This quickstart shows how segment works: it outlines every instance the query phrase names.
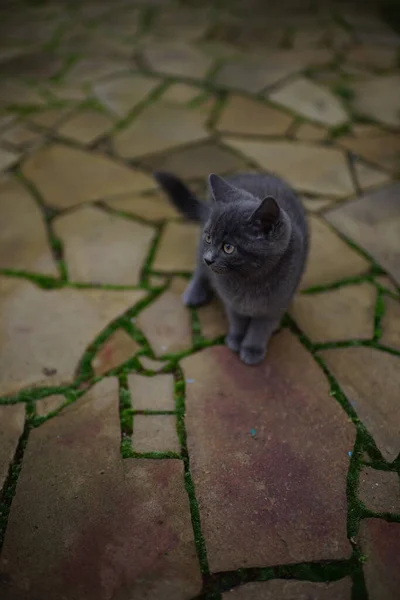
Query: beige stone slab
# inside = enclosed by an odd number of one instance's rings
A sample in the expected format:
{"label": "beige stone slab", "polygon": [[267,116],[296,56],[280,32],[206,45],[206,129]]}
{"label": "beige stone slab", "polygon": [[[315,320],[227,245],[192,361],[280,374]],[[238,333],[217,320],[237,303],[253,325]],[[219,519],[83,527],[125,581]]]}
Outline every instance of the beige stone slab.
{"label": "beige stone slab", "polygon": [[313,213],[317,213],[333,205],[335,202],[334,200],[327,198],[309,198],[301,197],[301,201],[307,212]]}
{"label": "beige stone slab", "polygon": [[75,281],[80,282],[103,284],[135,285],[139,284],[142,269],[150,248],[155,232],[153,228],[91,206],[85,206],[75,211],[62,215],[55,220],[54,227],[56,233],[63,243],[65,258],[70,278]]}
{"label": "beige stone slab", "polygon": [[[143,376],[135,373],[128,375],[128,383],[131,395],[132,406],[134,410],[141,411],[149,410],[156,411],[175,411],[174,384],[174,378],[172,374],[163,374],[152,377]],[[165,364],[159,361],[152,361],[154,364],[149,363],[152,370],[159,369]],[[140,361],[144,365],[146,364],[145,357],[141,357]]]}
{"label": "beige stone slab", "polygon": [[376,46],[370,44],[368,45],[359,45],[354,47],[347,53],[346,58],[351,63],[364,65],[376,69],[390,69],[395,67],[397,55],[395,47],[384,47],[376,45]]}
{"label": "beige stone slab", "polygon": [[348,577],[337,582],[331,583],[319,583],[303,581],[286,581],[277,579],[272,581],[249,583],[230,590],[222,595],[223,600],[311,600],[351,600],[351,592],[352,584],[351,579]]}
{"label": "beige stone slab", "polygon": [[326,138],[328,134],[326,130],[321,127],[315,125],[310,123],[303,123],[296,129],[295,136],[298,140],[308,142],[315,142],[320,141]]}
{"label": "beige stone slab", "polygon": [[139,361],[143,368],[146,370],[158,372],[162,370],[168,363],[164,361],[160,361],[152,359],[146,356],[141,356]]}
{"label": "beige stone slab", "polygon": [[169,86],[162,96],[163,102],[181,105],[184,105],[193,100],[201,94],[203,93],[203,89],[195,86],[184,83],[176,83]]}
{"label": "beige stone slab", "polygon": [[355,193],[353,183],[344,153],[334,148],[318,146],[301,142],[279,141],[271,141],[267,142],[259,141],[240,140],[230,137],[224,137],[223,141],[259,164],[263,168],[284,177],[297,191],[319,194],[341,198]]}
{"label": "beige stone slab", "polygon": [[375,512],[396,513],[400,513],[400,480],[398,474],[395,472],[381,471],[365,466],[360,473],[359,487],[358,494],[360,499],[368,509]]}
{"label": "beige stone slab", "polygon": [[197,313],[200,324],[202,336],[207,339],[214,339],[227,333],[228,329],[228,323],[225,311],[221,303],[217,300],[213,300],[210,304],[197,309]]}
{"label": "beige stone slab", "polygon": [[195,268],[197,248],[200,234],[200,229],[198,225],[189,223],[177,222],[168,222],[162,234],[152,268],[154,271],[167,272],[176,272],[191,271]]}
{"label": "beige stone slab", "polygon": [[48,414],[58,410],[66,401],[66,399],[63,395],[59,394],[53,394],[55,395],[48,396],[35,402],[36,412],[37,416],[42,417],[46,417]]}
{"label": "beige stone slab", "polygon": [[380,340],[382,344],[400,351],[400,302],[385,295],[384,301],[385,305],[385,311],[381,321],[382,335]]}
{"label": "beige stone slab", "polygon": [[5,171],[16,164],[20,159],[22,155],[20,153],[13,151],[0,147],[0,172]]}
{"label": "beige stone slab", "polygon": [[324,125],[332,127],[342,125],[348,120],[348,116],[339,99],[334,96],[333,93],[312,81],[308,80],[303,76],[289,82],[269,95],[269,99],[273,102],[286,108],[306,118]]}
{"label": "beige stone slab", "polygon": [[394,74],[385,76],[375,77],[365,81],[355,83],[352,85],[355,95],[353,102],[354,108],[361,114],[365,116],[370,117],[390,127],[396,128],[400,127],[399,101],[400,93],[400,75]]}
{"label": "beige stone slab", "polygon": [[42,138],[42,134],[30,128],[26,124],[21,123],[9,128],[5,132],[1,134],[0,139],[1,142],[5,142],[20,149],[32,147],[39,143]]}
{"label": "beige stone slab", "polygon": [[203,79],[210,68],[212,64],[213,60],[199,49],[181,42],[181,33],[176,41],[171,41],[154,43],[145,48],[143,53],[146,60],[152,70],[176,77],[186,77],[198,79]]}
{"label": "beige stone slab", "polygon": [[117,59],[107,58],[99,56],[95,57],[83,57],[76,61],[68,71],[62,82],[67,85],[73,84],[74,85],[88,83],[93,83],[104,78],[115,76],[119,72],[123,72],[129,68],[129,61],[125,59]]}
{"label": "beige stone slab", "polygon": [[359,137],[343,136],[338,139],[338,144],[349,150],[355,154],[375,164],[391,171],[398,172],[400,165],[399,155],[400,153],[400,139],[398,135],[388,132],[384,132],[374,127],[374,133],[371,132],[371,135],[363,135]]}
{"label": "beige stone slab", "polygon": [[97,84],[94,88],[94,92],[103,105],[119,117],[125,117],[139,103],[143,101],[160,84],[159,80],[138,74],[126,74],[111,80]]}
{"label": "beige stone slab", "polygon": [[50,249],[48,238],[43,216],[35,200],[27,190],[17,179],[11,176],[5,175],[0,178],[0,268],[32,271],[45,275],[58,276],[58,271]]}
{"label": "beige stone slab", "polygon": [[180,453],[180,446],[176,429],[176,419],[175,415],[139,415],[134,415],[133,447],[134,451],[139,453],[156,452],[173,452]]}
{"label": "beige stone slab", "polygon": [[110,208],[130,214],[150,221],[157,222],[170,218],[175,218],[179,216],[178,212],[168,200],[162,192],[158,192],[151,194],[129,194],[107,199],[106,202]]}
{"label": "beige stone slab", "polygon": [[216,128],[219,132],[235,134],[275,136],[285,134],[293,120],[291,116],[261,102],[258,102],[243,96],[233,95],[229,99],[220,116],[217,123]]}
{"label": "beige stone slab", "polygon": [[72,109],[69,107],[62,108],[54,108],[46,109],[36,112],[32,114],[27,117],[28,121],[38,126],[46,128],[51,128],[59,124],[70,113]]}
{"label": "beige stone slab", "polygon": [[0,100],[0,107],[3,108],[25,105],[39,107],[44,104],[44,99],[35,89],[21,82],[13,80],[2,81],[2,90]]}
{"label": "beige stone slab", "polygon": [[113,122],[111,118],[99,111],[88,109],[79,112],[67,119],[57,130],[60,135],[67,138],[82,144],[92,144],[99,138],[103,136],[112,128]]}
{"label": "beige stone slab", "polygon": [[140,348],[139,344],[123,329],[117,329],[101,346],[92,361],[92,365],[95,376],[101,376],[110,370],[115,368],[130,359],[133,358]]}
{"label": "beige stone slab", "polygon": [[18,445],[19,439],[23,432],[25,420],[25,404],[16,404],[14,405],[8,405],[0,406],[0,491],[1,491],[8,475],[10,465],[14,459],[15,453]]}
{"label": "beige stone slab", "polygon": [[[120,164],[99,152],[90,152],[59,144],[55,144],[39,150],[29,156],[22,166],[22,171],[26,178],[36,186],[48,204],[61,208],[67,208],[85,202],[123,193],[135,193],[154,188],[155,184],[152,178],[137,170],[132,169]],[[70,177],[72,172],[75,177]]]}
{"label": "beige stone slab", "polygon": [[354,168],[357,180],[359,185],[362,190],[380,186],[387,183],[391,181],[391,176],[385,172],[364,163],[358,160],[354,162]]}

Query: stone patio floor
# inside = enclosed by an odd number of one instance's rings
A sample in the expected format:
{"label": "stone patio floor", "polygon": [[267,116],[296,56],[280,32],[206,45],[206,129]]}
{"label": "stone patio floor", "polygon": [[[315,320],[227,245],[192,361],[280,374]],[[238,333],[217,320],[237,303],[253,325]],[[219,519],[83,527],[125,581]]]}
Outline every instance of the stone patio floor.
{"label": "stone patio floor", "polygon": [[[78,2],[2,2],[0,21],[0,598],[11,600],[397,600],[400,593],[400,36],[361,3],[234,0],[205,3],[150,0]],[[150,174],[154,168],[174,171],[202,194],[208,173],[227,174],[242,170],[273,170],[287,179],[299,192],[308,212],[311,230],[311,254],[301,288],[270,347],[265,364],[246,368],[222,343],[227,323],[216,302],[197,311],[183,308],[180,297],[193,268],[198,227],[184,222],[160,193]]]}

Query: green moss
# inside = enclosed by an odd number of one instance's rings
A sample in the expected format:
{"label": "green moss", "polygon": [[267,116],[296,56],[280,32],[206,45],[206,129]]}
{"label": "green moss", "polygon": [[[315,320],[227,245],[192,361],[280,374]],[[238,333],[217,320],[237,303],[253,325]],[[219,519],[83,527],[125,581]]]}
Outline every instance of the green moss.
{"label": "green moss", "polygon": [[337,83],[333,88],[333,92],[347,102],[353,100],[355,95],[354,90],[344,83]]}
{"label": "green moss", "polygon": [[378,342],[382,334],[381,322],[385,312],[385,308],[384,295],[378,291],[375,308],[374,321],[374,340]]}
{"label": "green moss", "polygon": [[351,125],[350,123],[346,123],[335,127],[331,127],[328,134],[331,139],[335,139],[347,134],[351,132]]}

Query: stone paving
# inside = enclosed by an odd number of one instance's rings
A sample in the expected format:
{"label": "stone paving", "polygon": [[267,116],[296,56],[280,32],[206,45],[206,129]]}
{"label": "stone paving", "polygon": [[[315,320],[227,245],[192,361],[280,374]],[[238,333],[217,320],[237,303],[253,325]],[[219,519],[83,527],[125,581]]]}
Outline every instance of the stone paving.
{"label": "stone paving", "polygon": [[[397,600],[400,588],[400,187],[400,53],[400,36],[371,9],[350,2],[263,2],[259,0],[229,0],[211,3],[167,0],[65,1],[4,3],[0,15],[0,598],[13,600]],[[205,177],[211,172],[227,174],[243,170],[272,170],[285,177],[298,191],[309,215],[312,252],[298,293],[270,347],[265,364],[250,369],[223,345],[227,321],[217,301],[196,311],[184,308],[180,297],[193,268],[199,227],[184,222],[157,188],[151,170],[168,169],[184,178],[199,195],[205,193]]]}

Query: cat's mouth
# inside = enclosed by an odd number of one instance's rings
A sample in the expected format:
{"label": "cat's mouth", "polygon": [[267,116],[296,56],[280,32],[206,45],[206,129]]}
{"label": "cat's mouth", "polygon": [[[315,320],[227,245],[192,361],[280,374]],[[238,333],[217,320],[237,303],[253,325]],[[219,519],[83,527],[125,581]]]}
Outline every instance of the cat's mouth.
{"label": "cat's mouth", "polygon": [[213,264],[214,265],[210,265],[209,267],[214,273],[218,274],[222,274],[226,272],[226,269],[221,268]]}

